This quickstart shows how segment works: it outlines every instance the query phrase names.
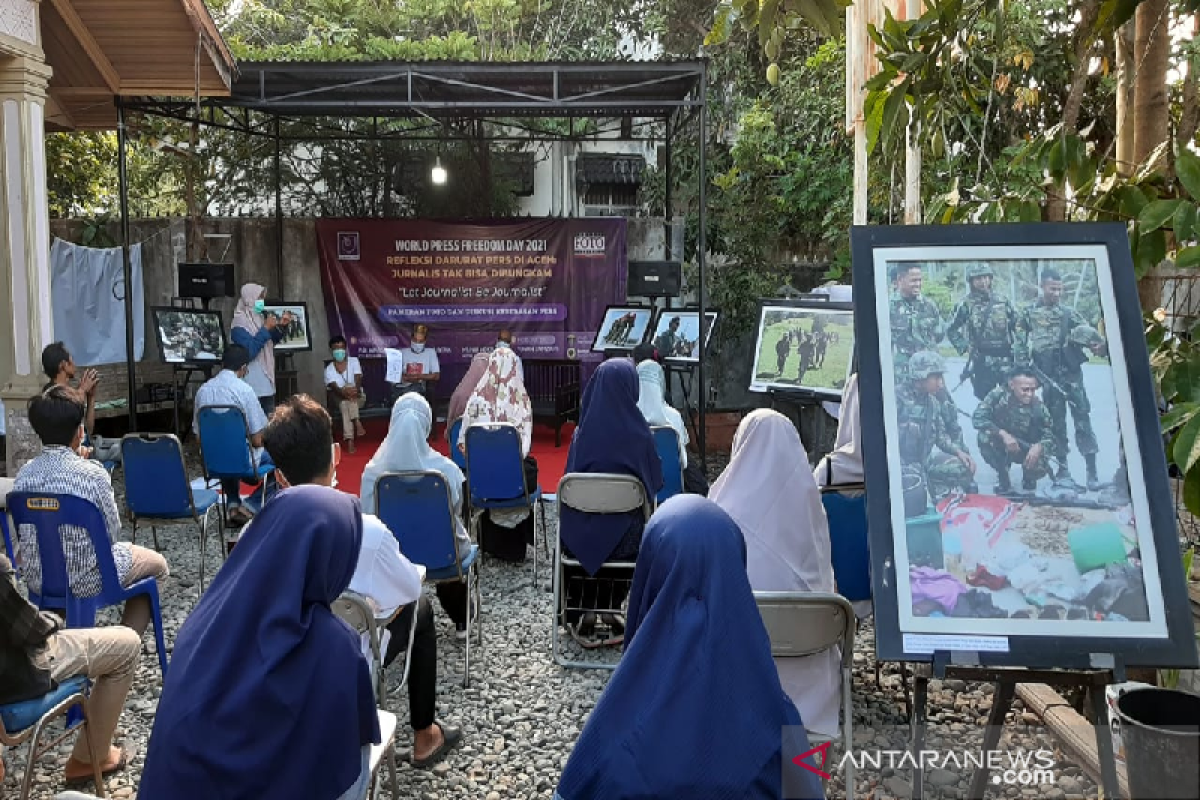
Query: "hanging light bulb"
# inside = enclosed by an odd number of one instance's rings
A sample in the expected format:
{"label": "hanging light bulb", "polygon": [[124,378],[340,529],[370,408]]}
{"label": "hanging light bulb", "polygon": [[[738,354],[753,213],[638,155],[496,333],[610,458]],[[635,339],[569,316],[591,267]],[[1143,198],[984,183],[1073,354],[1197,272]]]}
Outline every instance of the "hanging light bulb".
{"label": "hanging light bulb", "polygon": [[446,184],[448,175],[446,169],[441,165],[440,156],[437,156],[433,167],[431,171],[431,180],[434,185],[441,186]]}

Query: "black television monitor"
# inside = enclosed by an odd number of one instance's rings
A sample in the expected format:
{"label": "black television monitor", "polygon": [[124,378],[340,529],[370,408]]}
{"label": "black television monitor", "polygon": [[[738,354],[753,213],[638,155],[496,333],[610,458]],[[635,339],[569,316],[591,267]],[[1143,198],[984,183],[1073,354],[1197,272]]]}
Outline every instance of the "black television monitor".
{"label": "black television monitor", "polygon": [[227,337],[219,311],[168,307],[155,307],[151,309],[161,360],[169,364],[219,364],[223,358]]}

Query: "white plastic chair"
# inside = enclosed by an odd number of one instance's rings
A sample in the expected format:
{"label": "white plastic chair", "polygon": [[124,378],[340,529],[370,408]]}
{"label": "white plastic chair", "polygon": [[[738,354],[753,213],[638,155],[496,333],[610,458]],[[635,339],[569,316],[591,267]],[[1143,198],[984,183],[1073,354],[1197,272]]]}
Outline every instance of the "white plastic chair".
{"label": "white plastic chair", "polygon": [[[856,619],[851,603],[840,595],[831,593],[783,592],[762,592],[753,593],[771,642],[772,655],[776,658],[805,657],[821,653],[837,646],[841,646],[841,669],[842,677],[840,709],[842,720],[841,742],[844,753],[850,751],[852,744],[852,673]],[[854,766],[847,758],[845,766],[846,797],[854,796]],[[809,731],[810,744],[817,745],[838,739]]]}

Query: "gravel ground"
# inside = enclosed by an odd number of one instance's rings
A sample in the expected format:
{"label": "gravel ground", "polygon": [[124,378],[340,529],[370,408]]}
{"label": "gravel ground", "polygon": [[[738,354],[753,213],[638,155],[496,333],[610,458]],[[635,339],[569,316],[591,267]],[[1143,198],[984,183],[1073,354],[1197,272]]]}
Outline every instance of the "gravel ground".
{"label": "gravel ground", "polygon": [[[387,707],[400,717],[398,785],[402,798],[496,800],[503,798],[550,798],[572,747],[610,672],[558,668],[549,656],[551,605],[549,574],[543,561],[537,587],[533,586],[531,565],[517,566],[487,560],[482,570],[484,650],[472,650],[472,683],[462,688],[462,646],[454,641],[451,625],[435,603],[439,628],[438,718],[464,729],[464,743],[432,771],[414,770],[403,760],[411,743],[406,692],[398,686],[400,669],[390,669]],[[854,656],[854,721],[857,746],[902,748],[907,731],[898,665],[886,664],[880,685],[876,685],[871,624],[861,626]],[[930,695],[931,745],[978,746],[991,701],[992,688],[950,680],[933,682]],[[146,650],[118,730],[117,741],[137,750],[131,769],[107,781],[110,797],[134,798],[146,745],[162,684],[151,635],[146,635]],[[173,573],[160,587],[168,643],[198,599],[198,530],[182,526],[158,534]],[[992,788],[990,797],[1043,797],[1060,800],[1096,797],[1096,788],[1077,768],[1058,759],[1052,786]],[[859,775],[855,797],[884,798],[908,796],[911,774],[906,768]],[[1022,745],[1056,750],[1054,739],[1016,702],[1004,746]],[[38,761],[33,798],[51,798],[61,787],[62,769],[68,754],[70,741]],[[925,773],[928,797],[965,797],[969,774],[938,770]],[[28,747],[5,751],[8,775],[0,789],[0,797],[16,797]],[[827,789],[830,798],[845,798],[844,785],[837,774]],[[209,574],[220,559],[210,541]],[[726,459],[712,459],[708,469],[715,475]],[[123,483],[118,469],[116,480],[119,503]],[[614,661],[618,654],[610,650],[605,657]],[[148,530],[138,538],[148,544]],[[116,621],[111,612],[103,624]]]}

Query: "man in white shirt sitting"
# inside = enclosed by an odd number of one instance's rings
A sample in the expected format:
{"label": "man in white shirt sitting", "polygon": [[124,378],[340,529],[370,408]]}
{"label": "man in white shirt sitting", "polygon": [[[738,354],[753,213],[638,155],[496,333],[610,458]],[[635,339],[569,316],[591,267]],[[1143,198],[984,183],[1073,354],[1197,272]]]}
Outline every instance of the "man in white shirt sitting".
{"label": "man in white shirt sitting", "polygon": [[[245,380],[250,362],[249,352],[243,345],[229,344],[224,353],[222,371],[202,385],[195,396],[193,430],[199,436],[199,413],[202,408],[212,406],[234,406],[240,408],[245,418],[249,442],[253,448],[253,457],[256,464],[264,465],[270,463],[263,449],[262,433],[268,421],[255,391]],[[220,482],[229,510],[227,524],[229,528],[241,528],[253,515],[242,503],[240,491],[240,480],[236,478],[222,478]],[[273,482],[268,481],[267,498],[273,491]]]}
{"label": "man in white shirt sitting", "polygon": [[419,323],[414,329],[409,346],[401,349],[403,360],[403,375],[399,383],[395,384],[392,401],[409,392],[417,392],[429,399],[432,395],[432,385],[440,378],[440,365],[435,348],[426,346],[428,327]]}
{"label": "man in white shirt sitting", "polygon": [[330,397],[330,410],[340,411],[343,438],[347,451],[352,454],[356,452],[355,436],[365,436],[365,430],[359,418],[359,410],[364,403],[363,384],[363,372],[358,358],[348,355],[346,339],[340,335],[335,335],[328,341],[333,361],[325,367],[324,380]]}
{"label": "man in white shirt sitting", "polygon": [[[390,619],[401,606],[403,611],[385,628],[385,666],[405,650],[415,621],[408,685],[411,723],[414,731],[413,766],[427,769],[442,759],[461,739],[461,731],[435,721],[437,660],[436,655],[436,636],[431,605],[421,591],[422,573],[401,553],[395,536],[375,515],[363,513],[363,540],[357,566],[348,589],[369,598],[379,619]],[[281,487],[305,484],[332,486],[341,452],[333,440],[331,418],[324,407],[303,393],[279,404],[264,432],[264,443],[276,467],[276,479]],[[253,525],[245,533],[253,536]]]}

